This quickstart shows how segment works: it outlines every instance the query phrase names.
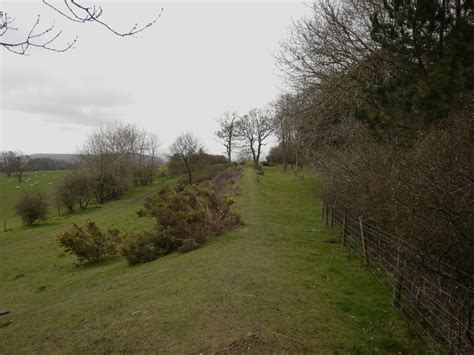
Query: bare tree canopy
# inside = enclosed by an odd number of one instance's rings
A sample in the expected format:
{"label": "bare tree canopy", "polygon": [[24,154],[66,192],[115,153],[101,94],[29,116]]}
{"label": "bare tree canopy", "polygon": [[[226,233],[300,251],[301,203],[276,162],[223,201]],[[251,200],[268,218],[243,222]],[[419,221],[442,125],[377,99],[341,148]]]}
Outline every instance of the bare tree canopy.
{"label": "bare tree canopy", "polygon": [[118,198],[125,193],[131,185],[141,186],[149,184],[153,181],[159,144],[157,136],[144,131],[140,131],[132,124],[110,123],[99,128],[91,134],[81,151],[81,165],[95,181],[95,191],[97,202],[102,203]]}
{"label": "bare tree canopy", "polygon": [[218,129],[215,134],[221,144],[225,147],[228,163],[231,164],[232,162],[232,152],[235,147],[236,143],[236,124],[239,118],[237,113],[226,112],[217,120],[218,124]]}
{"label": "bare tree canopy", "polygon": [[[41,28],[40,19],[40,15],[38,15],[36,20],[22,39],[9,39],[10,32],[19,30],[15,25],[15,18],[0,10],[0,45],[7,50],[16,54],[25,55],[33,47],[55,52],[64,52],[72,48],[77,41],[77,36],[71,41],[67,42],[66,45],[57,45],[57,40],[63,35],[62,30],[56,29],[54,24]],[[81,24],[90,23],[95,23],[116,35],[121,37],[134,36],[147,29],[157,22],[162,13],[163,9],[152,20],[145,24],[134,23],[128,30],[122,31],[117,29],[103,20],[102,18],[104,11],[102,7],[94,5],[84,1],[74,0],[65,0],[63,5],[45,0],[41,0],[43,4],[59,16],[73,22]]]}
{"label": "bare tree canopy", "polygon": [[274,124],[272,116],[268,110],[253,109],[236,122],[236,135],[242,143],[243,148],[251,152],[251,153],[255,168],[257,168],[259,163],[262,148],[265,143],[264,142],[274,133]]}
{"label": "bare tree canopy", "polygon": [[200,149],[201,145],[198,139],[190,132],[186,132],[177,137],[177,138],[170,148],[170,154],[178,156],[183,162],[186,168],[188,176],[189,184],[192,184],[192,171],[190,163],[190,160],[193,154],[194,154]]}

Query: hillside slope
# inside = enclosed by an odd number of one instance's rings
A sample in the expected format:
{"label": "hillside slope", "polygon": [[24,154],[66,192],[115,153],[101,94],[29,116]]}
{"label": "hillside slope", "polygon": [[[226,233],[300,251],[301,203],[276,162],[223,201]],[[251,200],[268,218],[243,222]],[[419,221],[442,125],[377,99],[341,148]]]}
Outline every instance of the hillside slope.
{"label": "hillside slope", "polygon": [[[322,227],[314,197],[314,181],[296,179],[290,174],[285,175],[276,168],[267,169],[264,177],[258,179],[249,166],[242,177],[240,195],[234,209],[242,215],[245,226],[224,234],[199,249],[186,254],[175,253],[151,263],[130,267],[122,257],[101,264],[75,267],[74,258],[64,255],[54,241],[55,235],[65,224],[40,227],[31,231],[12,232],[6,237],[0,234],[0,308],[10,309],[11,324],[0,329],[0,352],[22,351],[99,352],[133,351],[178,353],[266,351],[313,352],[416,352],[417,342],[411,340],[402,322],[391,311],[389,299],[372,276],[367,273],[359,259],[351,256],[337,244],[325,243],[329,232]],[[143,227],[152,225],[152,221],[138,221],[135,212],[144,200],[136,196],[106,206],[85,216],[74,217],[70,220],[91,218],[103,226],[109,225]]]}

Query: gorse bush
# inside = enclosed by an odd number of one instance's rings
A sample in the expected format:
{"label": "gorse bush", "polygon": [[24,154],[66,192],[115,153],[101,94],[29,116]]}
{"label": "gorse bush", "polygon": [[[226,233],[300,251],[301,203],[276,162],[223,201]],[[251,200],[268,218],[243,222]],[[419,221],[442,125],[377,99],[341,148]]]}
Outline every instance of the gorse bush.
{"label": "gorse bush", "polygon": [[210,237],[217,235],[226,229],[235,225],[239,222],[238,216],[230,212],[228,201],[217,194],[214,185],[206,186],[189,186],[181,187],[175,190],[167,188],[162,189],[155,199],[148,203],[150,214],[156,218],[157,224],[162,233],[176,242],[180,247],[185,240],[192,240],[200,245]]}
{"label": "gorse bush", "polygon": [[31,193],[24,192],[15,206],[16,213],[21,217],[24,225],[31,226],[37,224],[39,220],[46,221],[48,214],[48,205],[44,196],[39,191],[35,191],[37,192]]}
{"label": "gorse bush", "polygon": [[83,227],[74,224],[70,230],[60,234],[57,238],[57,240],[61,246],[65,248],[66,252],[76,255],[80,262],[86,261],[93,262],[109,256],[113,256],[118,254],[118,247],[122,239],[125,239],[125,235],[117,229],[109,229],[105,234],[91,221],[87,221]]}
{"label": "gorse bush", "polygon": [[133,265],[134,264],[148,262],[154,260],[175,250],[176,250],[176,246],[172,240],[159,233],[142,232],[138,234],[126,236],[123,240],[120,250],[121,255],[126,257],[129,263]]}
{"label": "gorse bush", "polygon": [[121,252],[131,264],[150,261],[176,250],[187,252],[198,248],[209,239],[240,223],[239,217],[230,211],[229,207],[234,199],[219,196],[214,186],[210,183],[209,186],[187,185],[178,185],[174,190],[168,187],[162,188],[155,197],[147,199],[145,207],[150,215],[156,218],[155,232],[128,236],[124,241]]}

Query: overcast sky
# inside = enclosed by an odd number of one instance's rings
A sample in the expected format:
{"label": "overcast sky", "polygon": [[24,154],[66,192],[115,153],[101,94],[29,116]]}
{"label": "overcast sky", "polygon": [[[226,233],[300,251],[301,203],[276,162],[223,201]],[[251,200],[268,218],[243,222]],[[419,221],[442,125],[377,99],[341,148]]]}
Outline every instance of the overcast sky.
{"label": "overcast sky", "polygon": [[18,56],[0,48],[1,118],[1,150],[20,150],[26,153],[74,153],[84,142],[87,136],[95,127],[108,120],[120,120],[157,133],[165,150],[178,134],[188,130],[195,133],[210,152],[219,153],[223,151],[213,136],[216,118],[226,111],[244,112],[256,107],[262,107],[275,98],[284,86],[273,56],[292,21],[311,12],[306,4],[301,1],[271,2],[157,2],[124,2],[104,1],[95,3],[103,5],[104,13],[103,19],[118,29],[126,30],[137,21],[146,22],[163,10],[162,16],[156,24],[137,38],[119,38],[95,24],[74,24],[61,19],[38,0],[29,2],[21,1],[0,1],[0,9],[16,18],[17,36],[30,29],[39,13],[44,27],[54,22],[63,32],[59,45],[78,37],[78,41],[74,48],[63,54],[32,49],[29,56]]}

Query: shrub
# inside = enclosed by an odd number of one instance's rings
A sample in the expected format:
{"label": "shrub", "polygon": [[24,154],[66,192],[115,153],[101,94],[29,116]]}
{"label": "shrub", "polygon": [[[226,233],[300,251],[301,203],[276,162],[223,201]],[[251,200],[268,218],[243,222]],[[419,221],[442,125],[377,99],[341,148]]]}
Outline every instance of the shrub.
{"label": "shrub", "polygon": [[130,264],[134,264],[148,262],[156,259],[161,256],[176,250],[176,246],[172,240],[159,233],[154,234],[152,233],[145,232],[139,234],[131,235],[124,238],[120,251],[121,255],[125,256]]}
{"label": "shrub", "polygon": [[161,190],[156,199],[149,204],[151,216],[156,217],[157,223],[164,235],[174,241],[181,251],[185,251],[190,250],[190,246],[196,247],[194,243],[184,241],[191,240],[200,245],[210,238],[239,223],[238,216],[230,212],[229,206],[229,202],[217,194],[213,185],[207,187],[199,186],[186,186],[178,190],[165,189]]}
{"label": "shrub", "polygon": [[174,189],[167,187],[162,188],[157,195],[146,200],[145,207],[150,215],[155,217],[157,222],[155,233],[144,233],[130,236],[125,239],[122,245],[121,252],[131,264],[150,261],[176,250],[187,252],[198,248],[208,239],[221,233],[226,229],[238,224],[240,220],[238,216],[230,212],[229,207],[233,200],[229,198],[219,196],[214,186],[210,183],[208,186],[188,185],[179,185]]}
{"label": "shrub", "polygon": [[267,167],[272,166],[274,165],[270,162],[268,161],[264,161],[260,164],[262,164],[262,166],[266,166]]}
{"label": "shrub", "polygon": [[93,188],[96,200],[100,204],[119,199],[127,192],[131,184],[130,179],[126,172],[116,171],[96,177],[93,184]]}
{"label": "shrub", "polygon": [[107,233],[103,234],[93,221],[87,221],[83,227],[73,224],[73,227],[69,230],[60,234],[57,238],[57,240],[61,246],[65,248],[66,252],[76,255],[80,262],[86,261],[93,262],[105,257],[117,255],[118,244],[126,237],[117,229],[109,229]]}
{"label": "shrub", "polygon": [[56,185],[55,198],[58,206],[65,206],[72,214],[76,205],[83,209],[87,208],[92,197],[93,193],[93,181],[85,172],[77,171],[66,176]]}
{"label": "shrub", "polygon": [[38,191],[32,193],[24,192],[15,206],[16,213],[21,217],[24,225],[31,226],[35,225],[40,220],[44,221],[47,219],[48,211],[48,205],[43,194]]}

